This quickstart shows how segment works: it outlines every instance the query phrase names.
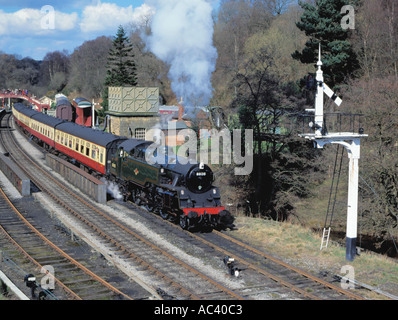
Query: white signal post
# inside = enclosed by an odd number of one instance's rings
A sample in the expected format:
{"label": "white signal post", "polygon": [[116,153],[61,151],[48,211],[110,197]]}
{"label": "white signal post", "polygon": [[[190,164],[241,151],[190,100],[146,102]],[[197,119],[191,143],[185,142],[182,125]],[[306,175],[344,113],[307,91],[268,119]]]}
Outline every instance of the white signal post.
{"label": "white signal post", "polygon": [[315,125],[315,134],[317,137],[322,136],[323,118],[323,110],[324,102],[323,89],[322,85],[324,81],[323,72],[321,68],[323,64],[321,60],[321,51],[319,48],[319,58],[317,63],[318,69],[316,73],[316,82],[317,88],[315,100],[315,115],[314,119]]}
{"label": "white signal post", "polygon": [[356,253],[357,225],[358,215],[358,187],[360,148],[360,139],[369,136],[361,133],[345,132],[329,133],[323,130],[324,123],[323,100],[323,93],[327,94],[339,107],[342,102],[327,85],[323,83],[323,75],[321,57],[321,50],[319,46],[319,59],[317,64],[318,68],[316,75],[317,87],[315,102],[315,116],[314,123],[315,134],[305,134],[299,135],[315,142],[317,148],[322,148],[327,144],[340,144],[347,150],[349,159],[349,178],[347,212],[346,243],[346,260],[353,261],[355,257]]}

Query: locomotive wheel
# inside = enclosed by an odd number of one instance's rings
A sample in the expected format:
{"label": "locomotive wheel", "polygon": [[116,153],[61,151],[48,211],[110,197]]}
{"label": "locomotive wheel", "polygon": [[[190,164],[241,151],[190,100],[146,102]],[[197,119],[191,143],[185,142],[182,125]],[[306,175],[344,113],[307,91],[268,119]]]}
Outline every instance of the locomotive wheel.
{"label": "locomotive wheel", "polygon": [[179,222],[180,226],[183,230],[186,230],[188,227],[188,220],[186,216],[182,215],[181,214]]}
{"label": "locomotive wheel", "polygon": [[168,220],[170,216],[170,215],[167,210],[163,209],[161,209],[159,210],[159,214],[164,220]]}
{"label": "locomotive wheel", "polygon": [[146,205],[145,206],[145,207],[148,211],[153,212],[155,208],[155,205],[151,202],[153,201],[147,201]]}
{"label": "locomotive wheel", "polygon": [[132,189],[131,192],[131,200],[133,203],[137,203],[137,191],[134,189]]}

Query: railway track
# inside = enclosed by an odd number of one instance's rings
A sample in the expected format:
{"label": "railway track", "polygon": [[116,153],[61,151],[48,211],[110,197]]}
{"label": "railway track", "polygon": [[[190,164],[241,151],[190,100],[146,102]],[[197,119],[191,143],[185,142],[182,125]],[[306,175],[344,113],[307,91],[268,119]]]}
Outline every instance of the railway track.
{"label": "railway track", "polygon": [[[23,215],[13,204],[2,189],[0,189],[0,231],[7,240],[12,243],[15,248],[39,270],[45,270],[45,267],[50,265],[57,270],[56,275],[51,273],[46,275],[48,279],[52,279],[57,286],[63,290],[65,295],[58,291],[57,296],[62,296],[68,299],[78,300],[87,299],[114,299],[116,295],[120,299],[134,300],[113,286],[81,264],[52,242],[30,222]],[[89,292],[86,288],[90,288]]]}
{"label": "railway track", "polygon": [[75,217],[86,228],[103,242],[103,246],[112,252],[112,256],[122,260],[137,273],[141,274],[141,278],[150,279],[151,284],[144,284],[145,288],[156,297],[170,299],[200,299],[204,297],[203,293],[218,291],[218,299],[243,299],[243,297],[227,287],[196,269],[183,261],[176,258],[170,253],[147,240],[97,208],[90,200],[84,199],[59,182],[27,156],[14,140],[10,130],[3,130],[2,135],[7,135],[3,142],[11,157],[16,159],[20,166],[40,190],[52,197],[56,202]]}
{"label": "railway track", "polygon": [[[342,300],[346,299],[363,300],[363,297],[317,277],[305,271],[290,265],[263,252],[255,248],[221,232],[214,230],[208,233],[193,233],[181,230],[181,228],[172,222],[164,220],[155,214],[150,215],[141,208],[140,219],[146,219],[150,220],[152,230],[172,235],[181,239],[174,241],[177,243],[188,243],[191,248],[197,248],[195,254],[200,254],[204,259],[207,254],[210,261],[211,257],[216,257],[220,260],[227,256],[234,259],[237,263],[237,268],[242,270],[242,277],[247,279],[247,285],[237,291],[243,296],[250,298],[282,298],[294,299],[333,300],[337,299]],[[136,204],[130,204],[132,207]]]}

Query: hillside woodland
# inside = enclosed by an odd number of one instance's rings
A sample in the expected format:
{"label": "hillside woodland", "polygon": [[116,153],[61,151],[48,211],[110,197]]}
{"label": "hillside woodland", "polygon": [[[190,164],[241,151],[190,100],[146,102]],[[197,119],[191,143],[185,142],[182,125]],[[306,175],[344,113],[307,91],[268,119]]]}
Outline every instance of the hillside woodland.
{"label": "hillside woodland", "polygon": [[[386,241],[398,241],[398,125],[398,0],[329,0],[307,1],[279,0],[222,0],[218,12],[213,14],[214,28],[213,38],[218,57],[212,79],[213,97],[210,104],[222,107],[227,116],[229,129],[253,129],[255,140],[253,173],[248,176],[234,176],[233,165],[214,165],[218,184],[222,189],[224,201],[234,211],[279,220],[289,220],[308,225],[315,212],[311,209],[317,201],[325,206],[317,205],[318,222],[311,222],[313,228],[322,227],[329,193],[328,186],[331,182],[331,169],[335,164],[335,147],[316,150],[311,143],[298,136],[302,129],[300,118],[306,108],[313,108],[314,88],[308,80],[310,74],[315,72],[319,43],[322,48],[325,80],[344,101],[340,109],[328,100],[325,106],[327,112],[363,113],[361,125],[369,137],[362,142],[360,166],[361,233],[377,238],[380,244]],[[107,65],[114,38],[102,36],[85,42],[72,52],[48,52],[41,62],[30,58],[0,53],[0,88],[24,88],[38,96],[53,96],[59,92],[69,95],[80,95],[89,99],[100,98],[106,87]],[[167,74],[170,66],[161,61],[146,48],[144,38],[151,33],[149,18],[146,24],[124,26],[131,43],[137,86],[159,86],[163,104],[176,104],[177,98],[173,93]],[[355,10],[351,22],[354,28],[342,28],[345,13],[341,13],[341,7],[351,4]],[[341,217],[345,217],[346,183],[341,184],[337,208]],[[348,160],[345,153],[341,180],[346,181]],[[342,219],[341,230],[346,229]]]}

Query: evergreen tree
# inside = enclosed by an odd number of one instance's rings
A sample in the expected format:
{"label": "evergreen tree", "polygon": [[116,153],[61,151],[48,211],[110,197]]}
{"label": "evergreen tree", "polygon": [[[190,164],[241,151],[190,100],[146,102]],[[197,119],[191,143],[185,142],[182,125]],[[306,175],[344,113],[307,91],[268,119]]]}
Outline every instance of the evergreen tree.
{"label": "evergreen tree", "polygon": [[108,87],[113,86],[137,86],[136,72],[136,68],[134,60],[133,48],[128,37],[123,27],[119,26],[117,33],[113,40],[113,45],[109,52],[107,67],[107,75],[105,81],[105,86],[103,94],[103,103],[102,105],[106,110],[108,106]]}
{"label": "evergreen tree", "polygon": [[314,5],[300,1],[299,4],[304,10],[300,21],[296,23],[297,27],[306,33],[309,38],[302,52],[295,51],[292,56],[303,63],[308,64],[316,64],[318,57],[318,51],[319,43],[321,44],[322,54],[323,69],[325,77],[325,81],[327,81],[329,86],[334,87],[339,84],[345,83],[349,77],[353,76],[355,71],[360,67],[355,53],[349,40],[350,30],[344,30],[341,25],[344,14],[340,13],[344,5],[350,4],[350,0],[317,0]]}

